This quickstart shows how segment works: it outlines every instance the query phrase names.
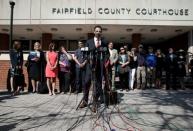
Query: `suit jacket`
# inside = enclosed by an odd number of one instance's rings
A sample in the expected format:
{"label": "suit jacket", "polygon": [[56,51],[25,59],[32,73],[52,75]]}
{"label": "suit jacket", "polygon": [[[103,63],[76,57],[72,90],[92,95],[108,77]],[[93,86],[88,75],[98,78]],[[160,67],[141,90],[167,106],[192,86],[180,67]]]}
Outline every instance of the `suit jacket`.
{"label": "suit jacket", "polygon": [[171,60],[170,55],[171,54],[168,54],[165,59],[165,67],[166,71],[171,72],[172,72],[176,73],[178,64],[177,63],[177,57],[174,53],[173,56],[173,60]]}
{"label": "suit jacket", "polygon": [[110,53],[109,55],[109,51],[107,47],[107,41],[103,38],[101,38],[101,46],[99,47],[103,47],[103,50],[105,46],[106,50],[107,51],[102,52],[102,59],[101,56],[100,51],[96,48],[94,40],[94,38],[87,40],[86,45],[87,48],[88,46],[88,49],[91,53],[93,56],[94,61],[96,59],[104,61],[103,62],[107,60],[108,58],[109,60]]}

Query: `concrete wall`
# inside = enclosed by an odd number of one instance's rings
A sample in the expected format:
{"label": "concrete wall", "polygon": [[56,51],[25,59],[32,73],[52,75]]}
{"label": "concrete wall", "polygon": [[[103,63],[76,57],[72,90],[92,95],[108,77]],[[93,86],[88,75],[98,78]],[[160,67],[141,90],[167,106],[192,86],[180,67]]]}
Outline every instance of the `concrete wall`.
{"label": "concrete wall", "polygon": [[[193,0],[131,0],[15,0],[16,2],[14,13],[14,24],[70,24],[108,24],[145,25],[172,25],[189,26],[193,26]],[[9,24],[10,12],[10,8],[8,0],[0,0],[0,24]]]}

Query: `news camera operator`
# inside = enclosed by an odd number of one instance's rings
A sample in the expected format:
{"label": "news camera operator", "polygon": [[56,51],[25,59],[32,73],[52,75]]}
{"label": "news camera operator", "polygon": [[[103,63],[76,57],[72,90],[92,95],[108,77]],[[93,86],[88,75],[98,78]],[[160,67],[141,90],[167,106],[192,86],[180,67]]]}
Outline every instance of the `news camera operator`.
{"label": "news camera operator", "polygon": [[[93,102],[92,109],[91,107],[92,112],[96,112],[98,99],[100,96],[100,100],[103,101],[104,99],[103,95],[102,82],[104,76],[106,82],[106,72],[105,67],[107,67],[109,61],[108,60],[109,56],[109,52],[107,47],[108,45],[107,41],[102,37],[101,38],[102,32],[102,27],[100,26],[95,26],[94,29],[94,37],[91,39],[87,40],[86,45],[86,46],[90,52],[89,54],[90,58],[86,68],[86,75],[85,77],[86,87],[83,92],[84,94],[83,100],[80,106],[80,108],[82,108],[86,107],[88,103],[88,99],[91,82],[91,78],[93,78],[93,76],[95,80],[93,87]],[[105,87],[104,89],[106,89]]]}

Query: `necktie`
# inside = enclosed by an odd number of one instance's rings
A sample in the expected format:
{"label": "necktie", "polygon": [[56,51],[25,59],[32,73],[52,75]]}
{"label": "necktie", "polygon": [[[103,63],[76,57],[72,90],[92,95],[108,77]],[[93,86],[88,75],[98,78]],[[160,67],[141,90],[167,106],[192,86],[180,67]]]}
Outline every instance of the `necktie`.
{"label": "necktie", "polygon": [[97,49],[100,45],[99,40],[97,40],[96,43],[96,47]]}

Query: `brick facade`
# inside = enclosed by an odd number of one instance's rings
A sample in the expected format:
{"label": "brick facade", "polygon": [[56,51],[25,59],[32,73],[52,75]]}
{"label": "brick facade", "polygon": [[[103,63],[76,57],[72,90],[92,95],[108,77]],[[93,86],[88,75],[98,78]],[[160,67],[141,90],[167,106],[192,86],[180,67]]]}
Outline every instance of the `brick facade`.
{"label": "brick facade", "polygon": [[[8,70],[10,67],[10,61],[8,60],[0,60],[0,90],[7,90],[7,82]],[[24,89],[26,90],[28,89],[28,78],[27,69],[24,65],[23,67],[23,71],[25,78],[25,82],[27,85]],[[59,82],[57,78],[56,90],[57,89],[59,89]]]}

